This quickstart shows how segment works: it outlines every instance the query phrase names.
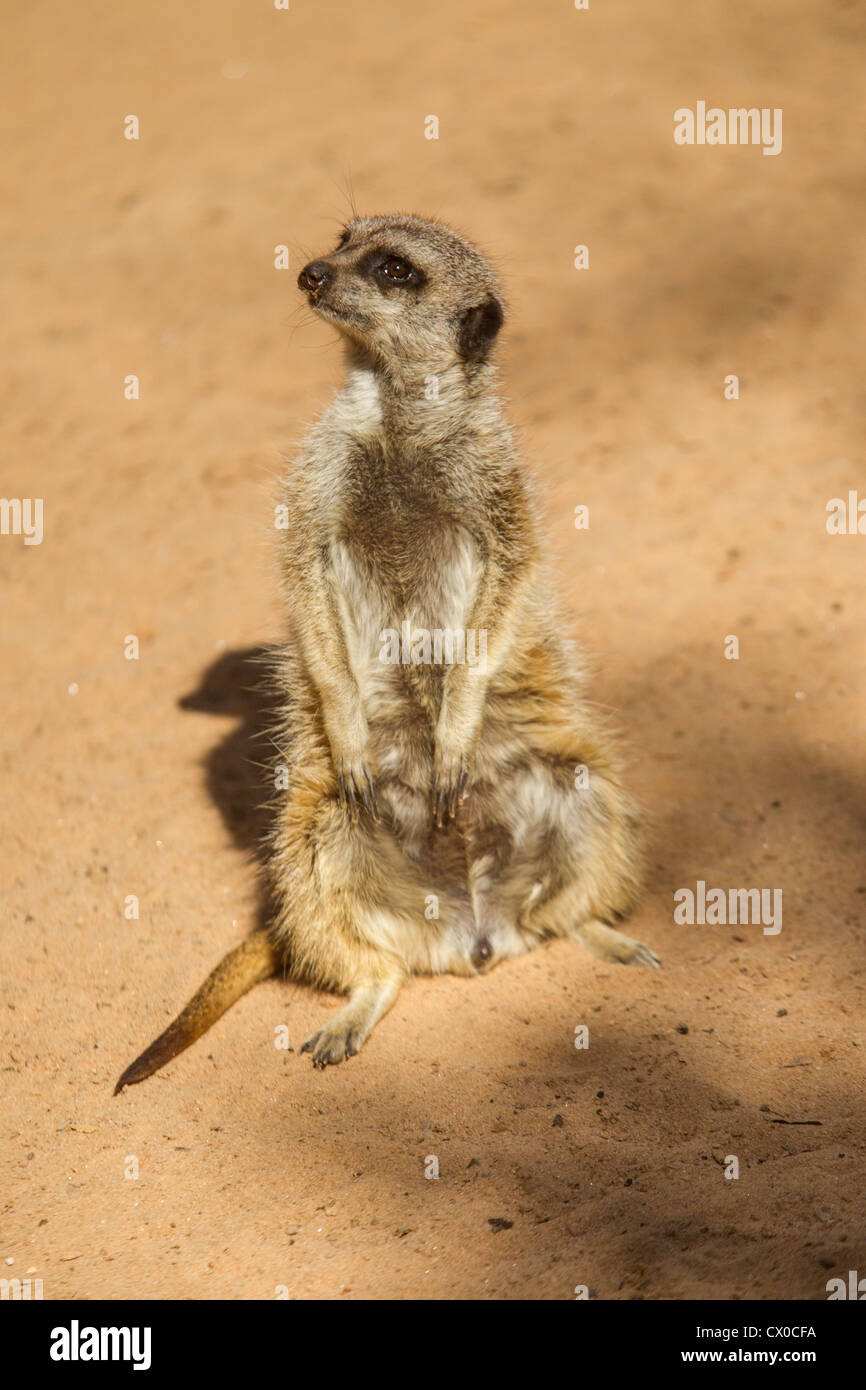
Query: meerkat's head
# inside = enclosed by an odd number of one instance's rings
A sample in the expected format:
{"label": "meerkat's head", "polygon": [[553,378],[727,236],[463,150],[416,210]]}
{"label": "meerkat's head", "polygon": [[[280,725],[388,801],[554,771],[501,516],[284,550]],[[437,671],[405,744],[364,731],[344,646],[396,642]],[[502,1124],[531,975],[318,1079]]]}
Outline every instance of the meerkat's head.
{"label": "meerkat's head", "polygon": [[347,224],[334,251],[311,262],[299,274],[298,287],[307,294],[310,305],[380,365],[401,375],[407,370],[442,370],[456,361],[475,366],[486,359],[503,322],[502,297],[495,276],[483,255],[460,235],[439,222],[408,215],[355,218]]}

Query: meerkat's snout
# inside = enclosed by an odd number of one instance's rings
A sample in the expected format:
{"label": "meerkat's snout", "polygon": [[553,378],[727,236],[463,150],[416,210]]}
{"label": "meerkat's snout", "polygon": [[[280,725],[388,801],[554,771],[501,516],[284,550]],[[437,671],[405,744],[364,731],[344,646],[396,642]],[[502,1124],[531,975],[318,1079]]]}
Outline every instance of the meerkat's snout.
{"label": "meerkat's snout", "polygon": [[316,295],[321,290],[332,275],[332,268],[325,262],[321,260],[313,260],[299,274],[297,283],[299,288],[311,295]]}

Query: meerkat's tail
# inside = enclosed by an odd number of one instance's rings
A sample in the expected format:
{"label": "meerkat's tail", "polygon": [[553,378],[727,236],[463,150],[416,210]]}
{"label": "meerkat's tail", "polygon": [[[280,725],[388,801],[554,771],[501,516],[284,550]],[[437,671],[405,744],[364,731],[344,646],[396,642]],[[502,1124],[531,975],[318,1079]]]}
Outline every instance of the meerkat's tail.
{"label": "meerkat's tail", "polygon": [[187,1048],[202,1035],[243,995],[256,984],[274,975],[280,966],[280,961],[267,932],[258,930],[226,955],[215,968],[180,1014],[167,1028],[123,1073],[117,1083],[114,1094],[118,1094],[124,1087],[143,1081]]}

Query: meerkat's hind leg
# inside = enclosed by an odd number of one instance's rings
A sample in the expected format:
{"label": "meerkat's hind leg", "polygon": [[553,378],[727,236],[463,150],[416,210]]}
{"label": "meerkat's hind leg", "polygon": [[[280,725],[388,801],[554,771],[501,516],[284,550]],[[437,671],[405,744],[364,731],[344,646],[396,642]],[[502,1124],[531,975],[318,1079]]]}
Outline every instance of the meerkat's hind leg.
{"label": "meerkat's hind leg", "polygon": [[661,968],[661,962],[656,953],[647,945],[632,938],[612,927],[596,919],[591,919],[581,923],[573,928],[570,934],[579,941],[593,954],[603,960],[614,963],[642,965],[652,968]]}
{"label": "meerkat's hind leg", "polygon": [[351,991],[349,1002],[303,1043],[300,1052],[311,1052],[313,1065],[321,1069],[340,1062],[358,1052],[375,1025],[393,1005],[403,984],[403,975],[393,975],[361,984]]}

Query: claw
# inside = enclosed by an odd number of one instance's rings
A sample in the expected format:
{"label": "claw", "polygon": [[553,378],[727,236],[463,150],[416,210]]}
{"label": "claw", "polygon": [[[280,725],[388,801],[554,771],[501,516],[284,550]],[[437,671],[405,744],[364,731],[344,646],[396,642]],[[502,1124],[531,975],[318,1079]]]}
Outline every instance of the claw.
{"label": "claw", "polygon": [[460,754],[456,770],[449,776],[440,770],[435,771],[433,786],[433,811],[435,823],[438,828],[443,828],[446,820],[454,820],[458,809],[465,799],[471,764],[471,760]]}
{"label": "claw", "polygon": [[364,773],[367,785],[363,790],[363,798],[365,806],[371,818],[376,824],[380,823],[380,818],[376,794],[375,785],[369,771],[365,768]]}
{"label": "claw", "polygon": [[460,764],[460,772],[458,778],[453,781],[450,788],[448,800],[448,814],[450,819],[453,820],[455,816],[458,803],[459,787],[464,778],[465,761],[461,755]]}
{"label": "claw", "polygon": [[348,810],[353,824],[358,824],[360,808],[359,798],[374,824],[379,824],[381,820],[373,777],[367,767],[362,765],[361,771],[357,773],[347,770],[344,760],[340,759],[337,770],[338,774],[338,792],[340,805],[344,810]]}

